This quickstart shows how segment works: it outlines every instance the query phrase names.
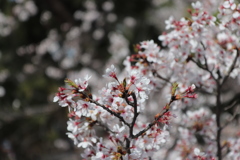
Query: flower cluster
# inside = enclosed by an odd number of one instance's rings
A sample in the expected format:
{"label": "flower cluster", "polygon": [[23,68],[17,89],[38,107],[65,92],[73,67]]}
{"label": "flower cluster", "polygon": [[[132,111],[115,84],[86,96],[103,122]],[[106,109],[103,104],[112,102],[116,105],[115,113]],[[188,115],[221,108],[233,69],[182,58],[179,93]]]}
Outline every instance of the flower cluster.
{"label": "flower cluster", "polygon": [[[150,80],[134,70],[127,74],[127,76],[122,81],[117,77],[116,69],[113,65],[109,68],[107,68],[104,77],[114,79],[98,92],[101,96],[92,95],[88,88],[89,75],[82,79],[77,79],[74,81],[67,79],[66,82],[71,88],[66,88],[60,87],[58,92],[54,98],[54,102],[58,102],[60,106],[64,107],[68,106],[69,110],[68,135],[78,147],[86,148],[82,156],[83,158],[102,159],[142,159],[150,157],[155,152],[165,143],[169,133],[166,128],[173,116],[170,110],[171,103],[180,99],[179,94],[177,91],[178,86],[175,82],[172,88],[171,99],[162,110],[159,110],[159,112],[152,121],[143,121],[140,117],[146,111],[146,101],[150,92],[152,89]],[[190,95],[194,93],[195,86],[193,85],[188,87],[181,98],[197,98]],[[96,131],[99,126],[106,130],[108,133],[108,137],[99,137]]]}
{"label": "flower cluster", "polygon": [[[215,157],[216,156],[212,153],[216,153],[216,144],[215,139],[216,131],[215,120],[215,116],[211,114],[211,112],[205,108],[200,108],[200,109],[193,111],[187,111],[187,112],[183,117],[182,122],[180,123],[182,127],[179,127],[178,130],[180,136],[178,141],[177,144],[177,149],[184,158],[194,159],[188,157],[194,157],[194,153],[191,151],[195,148],[196,148],[202,145],[206,145],[206,147],[203,152],[206,159],[211,159]],[[198,144],[199,146],[195,146]]]}
{"label": "flower cluster", "polygon": [[[230,76],[234,78],[239,75],[240,70],[239,69],[239,51],[240,44],[239,43],[240,40],[238,35],[240,24],[234,19],[227,22],[225,19],[230,19],[225,17],[226,13],[229,8],[227,4],[231,2],[226,0],[223,5],[219,9],[218,19],[205,10],[200,2],[193,3],[193,10],[189,11],[191,15],[189,18],[183,18],[179,21],[175,20],[172,16],[166,23],[167,25],[166,29],[171,29],[173,30],[158,37],[160,41],[161,40],[164,45],[168,46],[170,55],[173,56],[176,61],[184,63],[184,67],[192,69],[190,70],[187,69],[188,75],[195,75],[196,77],[200,77],[199,82],[194,84],[205,85],[207,89],[208,87],[212,89],[214,85],[210,86],[209,85],[214,83],[212,80],[220,77],[229,76],[229,72],[231,72]],[[227,13],[235,18],[234,14],[239,13],[239,9],[235,6],[240,6],[232,1],[231,4],[235,10]],[[233,24],[238,27],[233,27],[231,24],[236,21],[237,22]],[[192,70],[198,70],[201,72],[197,73]],[[197,69],[201,67],[204,71]],[[192,65],[191,63],[194,63],[198,65]],[[176,66],[172,67],[176,69]]]}
{"label": "flower cluster", "polygon": [[219,10],[220,14],[217,16],[222,19],[222,23],[221,25],[222,29],[224,29],[228,28],[232,30],[236,31],[236,35],[240,35],[239,29],[240,25],[240,4],[235,3],[234,0],[227,0],[220,6]]}

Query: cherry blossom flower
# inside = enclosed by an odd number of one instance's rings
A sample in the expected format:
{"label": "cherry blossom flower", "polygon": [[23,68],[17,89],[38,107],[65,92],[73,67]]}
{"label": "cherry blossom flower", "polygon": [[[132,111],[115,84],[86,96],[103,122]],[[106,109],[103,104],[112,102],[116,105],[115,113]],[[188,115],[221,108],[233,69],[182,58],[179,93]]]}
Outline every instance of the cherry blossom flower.
{"label": "cherry blossom flower", "polygon": [[236,7],[236,3],[235,5],[234,0],[227,0],[223,3],[223,7],[227,8],[231,8],[231,10],[234,10]]}
{"label": "cherry blossom flower", "polygon": [[111,67],[106,69],[106,71],[105,75],[102,76],[104,77],[110,77],[116,79],[117,79],[116,73],[116,69],[114,65],[111,65]]}
{"label": "cherry blossom flower", "polygon": [[83,78],[85,79],[83,80],[79,78],[80,79],[75,79],[75,82],[79,89],[79,92],[81,92],[85,90],[88,86],[88,80],[92,77],[87,75]]}

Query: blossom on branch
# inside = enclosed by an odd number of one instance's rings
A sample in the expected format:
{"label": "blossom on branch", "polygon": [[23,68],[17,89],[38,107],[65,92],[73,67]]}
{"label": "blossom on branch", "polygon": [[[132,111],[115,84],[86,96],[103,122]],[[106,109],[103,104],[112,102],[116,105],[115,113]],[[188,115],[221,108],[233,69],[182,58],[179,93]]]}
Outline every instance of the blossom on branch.
{"label": "blossom on branch", "polygon": [[[114,159],[118,160],[123,159],[149,159],[157,157],[158,153],[166,153],[165,157],[169,157],[169,152],[174,152],[174,155],[180,159],[199,160],[209,160],[222,159],[224,156],[235,159],[240,157],[235,151],[240,146],[231,139],[223,142],[221,138],[222,131],[227,123],[223,125],[220,119],[228,108],[224,108],[226,104],[223,103],[221,96],[223,86],[230,76],[233,78],[240,77],[240,32],[239,5],[232,0],[226,0],[219,6],[219,12],[217,16],[212,15],[212,12],[208,11],[201,2],[192,3],[193,9],[189,10],[190,16],[176,21],[173,17],[166,21],[166,29],[170,29],[170,31],[159,36],[159,39],[167,49],[163,49],[152,40],[142,41],[134,47],[135,53],[128,57],[124,60],[125,69],[122,75],[118,74],[114,64],[107,68],[103,78],[111,78],[102,89],[99,90],[99,95],[95,95],[90,92],[88,87],[89,76],[73,81],[67,79],[65,82],[70,86],[66,88],[60,88],[53,101],[58,102],[60,106],[69,108],[70,116],[68,123],[69,136],[77,146],[85,149],[81,156],[86,159]],[[158,100],[156,101],[156,105],[154,113],[148,112],[154,98],[159,99],[159,95],[152,95],[164,87],[171,88],[170,93],[165,93],[163,89],[163,94],[169,97],[166,103],[161,108]],[[200,96],[202,96],[201,92],[209,95],[213,104],[210,110],[208,105],[201,102],[190,103],[190,99],[195,99],[199,96],[195,93],[195,90],[200,90]],[[96,130],[101,127],[109,136],[97,137]],[[183,102],[183,107],[177,107],[176,101]],[[172,146],[165,146],[171,140]],[[235,101],[230,104],[236,106]],[[233,140],[239,140],[238,137]]]}

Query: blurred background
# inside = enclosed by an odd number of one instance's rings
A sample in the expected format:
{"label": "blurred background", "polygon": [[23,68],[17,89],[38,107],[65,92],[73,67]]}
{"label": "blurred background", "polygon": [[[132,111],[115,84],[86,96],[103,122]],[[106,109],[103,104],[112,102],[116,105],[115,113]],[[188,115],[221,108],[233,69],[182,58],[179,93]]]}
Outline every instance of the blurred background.
{"label": "blurred background", "polygon": [[0,0],[0,160],[71,160],[80,159],[80,152],[67,137],[67,108],[62,108],[52,102],[52,100],[59,86],[64,86],[64,79],[67,77],[71,79],[82,77],[86,74],[93,75],[100,78],[104,70],[109,64],[113,64],[121,66],[123,61],[126,56],[132,53],[133,45],[141,41],[152,39],[159,43],[157,39],[164,29],[165,25],[164,21],[171,15],[178,18],[187,14],[186,10],[190,5],[192,1],[188,0],[72,0]]}

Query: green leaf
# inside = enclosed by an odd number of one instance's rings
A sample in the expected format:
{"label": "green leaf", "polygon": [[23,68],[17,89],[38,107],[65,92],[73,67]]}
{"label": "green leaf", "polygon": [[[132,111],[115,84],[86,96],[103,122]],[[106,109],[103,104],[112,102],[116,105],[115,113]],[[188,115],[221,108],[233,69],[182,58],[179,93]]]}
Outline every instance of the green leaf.
{"label": "green leaf", "polygon": [[71,86],[75,88],[78,88],[78,86],[72,81],[70,79],[66,79],[64,82]]}
{"label": "green leaf", "polygon": [[175,96],[176,91],[178,88],[178,83],[176,82],[175,81],[172,85],[171,95],[174,96]]}

